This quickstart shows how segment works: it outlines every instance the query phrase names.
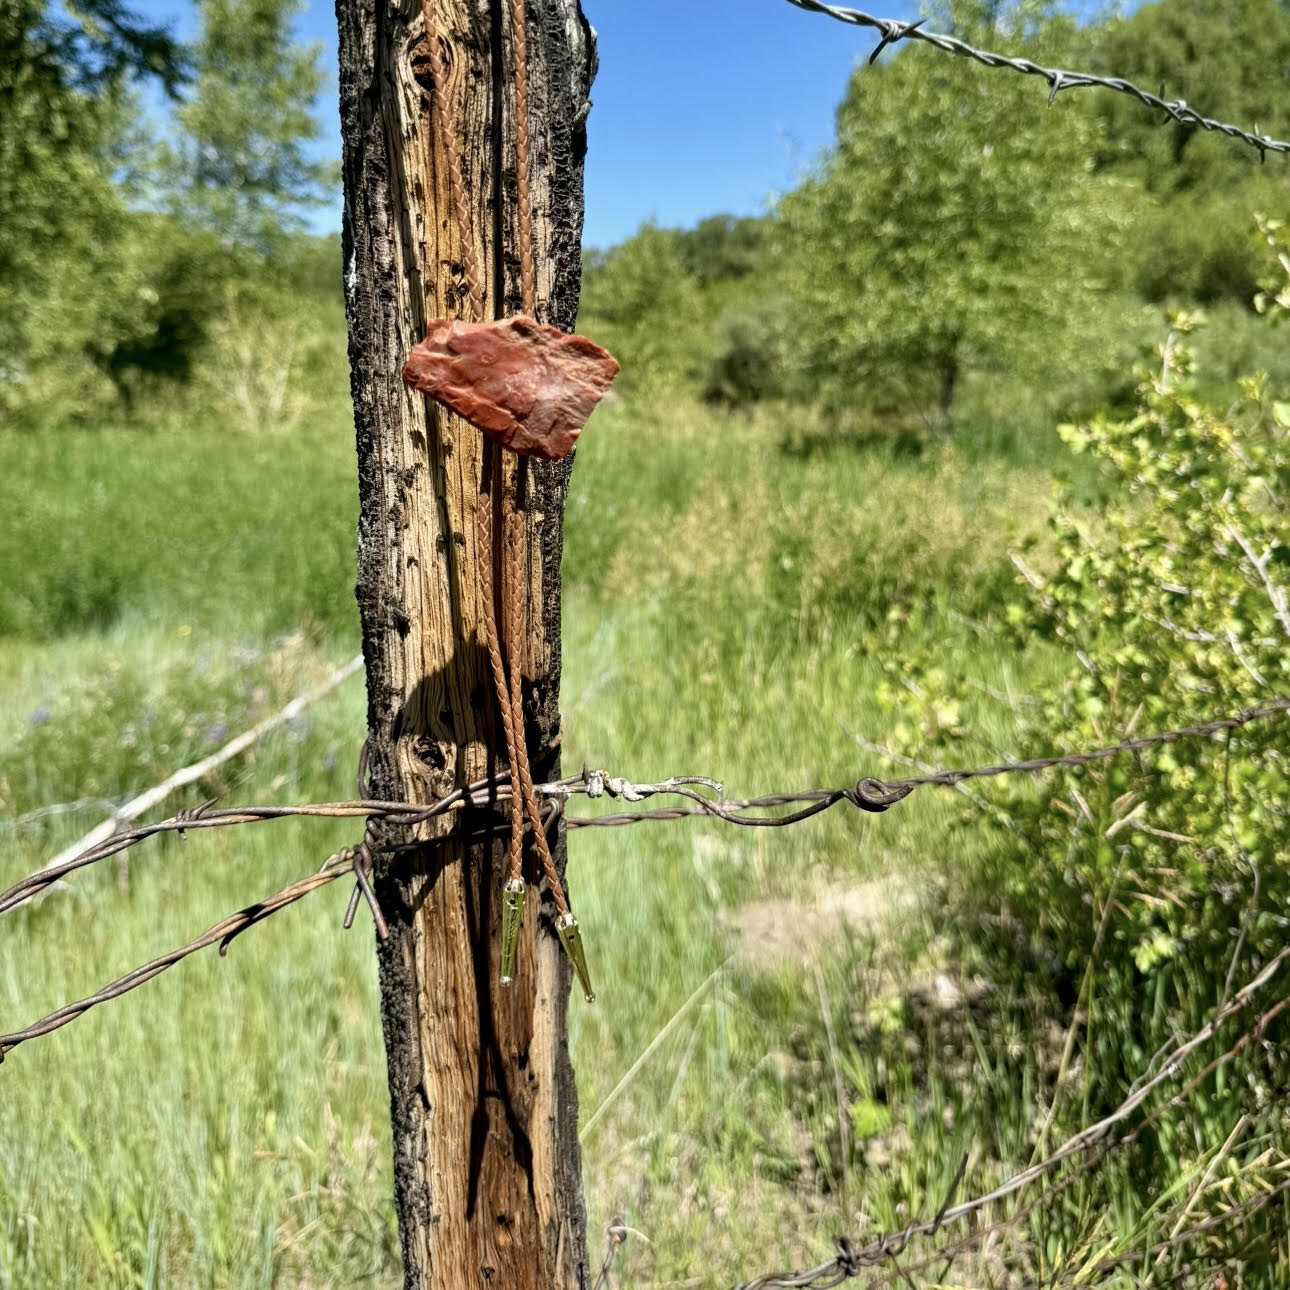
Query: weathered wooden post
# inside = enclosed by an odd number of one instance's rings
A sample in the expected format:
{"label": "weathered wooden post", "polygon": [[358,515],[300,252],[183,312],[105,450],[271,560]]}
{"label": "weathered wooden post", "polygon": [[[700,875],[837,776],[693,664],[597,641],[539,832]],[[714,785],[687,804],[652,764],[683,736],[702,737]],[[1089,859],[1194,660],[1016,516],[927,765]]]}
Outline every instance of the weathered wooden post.
{"label": "weathered wooden post", "polygon": [[[345,190],[344,267],[361,499],[358,590],[368,682],[369,773],[374,794],[426,802],[497,769],[496,703],[483,646],[474,516],[482,478],[498,478],[497,452],[477,430],[405,386],[399,373],[430,319],[463,313],[462,255],[442,140],[431,127],[429,73],[420,0],[337,0]],[[378,861],[376,888],[392,934],[379,950],[383,1021],[391,1097],[396,1196],[408,1287],[583,1287],[588,1276],[574,1087],[566,1040],[569,969],[545,907],[529,892],[514,986],[498,986],[497,960],[505,838],[401,852]],[[446,100],[457,132],[486,318],[518,309],[512,46],[503,0],[431,0],[447,68]],[[539,319],[572,331],[577,304],[585,114],[595,52],[577,0],[528,0],[529,146]],[[557,774],[561,522],[568,464],[534,463],[529,467],[523,540],[525,733],[536,779]],[[460,814],[435,831],[463,833]]]}

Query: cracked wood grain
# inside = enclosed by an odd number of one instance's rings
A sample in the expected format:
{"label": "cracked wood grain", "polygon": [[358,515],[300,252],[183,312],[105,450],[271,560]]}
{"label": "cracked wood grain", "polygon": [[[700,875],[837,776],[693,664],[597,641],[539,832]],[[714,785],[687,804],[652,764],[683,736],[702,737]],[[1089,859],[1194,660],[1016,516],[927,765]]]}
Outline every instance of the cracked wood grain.
{"label": "cracked wood grain", "polygon": [[[482,477],[497,485],[502,459],[477,430],[404,385],[399,374],[432,317],[461,317],[461,255],[441,143],[432,137],[419,1],[338,0],[345,191],[344,269],[360,490],[358,595],[367,678],[371,789],[385,797],[427,802],[493,768],[495,712],[481,637],[473,519]],[[495,984],[504,856],[496,846],[395,853],[377,868],[377,890],[392,933],[378,954],[405,1286],[410,1287],[585,1287],[587,1272],[575,1095],[565,1028],[570,975],[546,908],[530,897],[513,987]],[[591,34],[574,0],[529,0],[530,160],[539,320],[572,331],[576,314],[586,99],[594,60]],[[520,292],[514,223],[515,174],[509,41],[499,0],[439,0],[436,15],[444,42],[487,318],[515,312]],[[530,464],[524,535],[526,586],[523,649],[526,735],[536,777],[558,775],[559,565],[568,462]]]}

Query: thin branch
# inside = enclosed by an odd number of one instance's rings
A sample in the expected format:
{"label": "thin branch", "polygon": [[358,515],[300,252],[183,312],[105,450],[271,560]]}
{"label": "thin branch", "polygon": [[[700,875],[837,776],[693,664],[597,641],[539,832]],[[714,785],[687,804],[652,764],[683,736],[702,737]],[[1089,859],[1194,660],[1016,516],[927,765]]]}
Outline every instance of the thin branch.
{"label": "thin branch", "polygon": [[1227,531],[1234,541],[1238,544],[1257,573],[1272,607],[1275,616],[1287,637],[1290,637],[1290,599],[1285,588],[1274,582],[1268,570],[1272,551],[1268,548],[1261,557],[1255,555],[1252,545],[1244,533],[1233,525],[1226,525]]}
{"label": "thin branch", "polygon": [[294,699],[283,708],[232,739],[206,758],[177,770],[162,782],[144,791],[117,809],[104,821],[54,857],[46,867],[52,870],[64,865],[70,860],[119,832],[123,826],[137,819],[163,801],[178,789],[199,781],[216,768],[249,748],[270,732],[291,721],[305,709],[327,695],[362,667],[363,659],[359,654],[311,690]]}

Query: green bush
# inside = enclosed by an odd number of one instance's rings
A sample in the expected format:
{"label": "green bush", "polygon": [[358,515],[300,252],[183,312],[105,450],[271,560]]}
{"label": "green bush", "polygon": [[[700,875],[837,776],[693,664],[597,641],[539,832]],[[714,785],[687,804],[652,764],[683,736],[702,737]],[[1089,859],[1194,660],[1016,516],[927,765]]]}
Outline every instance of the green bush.
{"label": "green bush", "polygon": [[589,257],[583,283],[579,327],[612,351],[623,366],[616,388],[627,391],[655,391],[691,384],[701,366],[701,349],[704,330],[699,286],[681,256],[676,232],[646,223],[637,234],[603,254]]}
{"label": "green bush", "polygon": [[[998,789],[989,858],[946,873],[959,908],[953,926],[960,954],[990,981],[1019,983],[1037,1013],[1083,1028],[1078,1089],[1060,1112],[1071,1127],[1115,1106],[1161,1047],[1195,1031],[1284,944],[1290,924],[1290,813],[1286,809],[1286,715],[1216,737],[1181,741],[1137,757],[1125,756]],[[1020,649],[1051,641],[1073,658],[1068,683],[1022,709],[1022,745],[1035,751],[1093,748],[1121,737],[1194,724],[1290,694],[1290,400],[1262,374],[1244,380],[1239,404],[1214,407],[1198,395],[1187,339],[1201,320],[1177,314],[1133,414],[1061,430],[1073,450],[1093,456],[1110,478],[1102,500],[1084,505],[1069,488],[1058,495],[1046,574],[1028,570],[1032,593],[1007,605],[1007,621]],[[1124,1163],[1129,1208],[1141,1214],[1189,1177],[1231,1133],[1241,1138],[1219,1176],[1282,1167],[1290,1154],[1284,1108],[1290,1095],[1290,1029],[1280,1017],[1224,1064],[1203,1071],[1211,1051],[1187,1068],[1196,1081],[1189,1098],[1140,1137]],[[921,679],[928,710],[952,711],[952,721],[926,723],[942,739],[941,758],[965,735],[961,712],[975,699],[940,676]],[[1256,1242],[1285,1257],[1273,1216],[1253,1221]],[[1284,273],[1263,299],[1275,319],[1289,301]],[[1283,267],[1290,265],[1284,228],[1266,227]]]}

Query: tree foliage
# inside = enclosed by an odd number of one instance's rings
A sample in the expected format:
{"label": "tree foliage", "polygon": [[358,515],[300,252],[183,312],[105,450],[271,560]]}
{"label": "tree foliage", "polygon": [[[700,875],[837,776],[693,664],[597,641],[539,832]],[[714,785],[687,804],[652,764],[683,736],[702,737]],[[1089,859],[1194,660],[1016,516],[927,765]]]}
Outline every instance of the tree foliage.
{"label": "tree foliage", "polygon": [[[1290,6],[1282,0],[1169,0],[1146,5],[1091,32],[1092,60],[1103,73],[1126,77],[1170,99],[1182,99],[1204,114],[1284,138],[1290,127],[1286,96],[1290,83]],[[1098,112],[1107,122],[1099,163],[1132,171],[1153,194],[1226,191],[1265,172],[1258,153],[1218,135],[1161,119],[1128,97],[1108,95],[1098,101]]]}
{"label": "tree foliage", "polygon": [[191,92],[178,110],[179,134],[166,163],[171,209],[191,225],[214,233],[227,245],[269,254],[280,248],[283,236],[302,227],[301,210],[323,203],[337,186],[336,168],[311,156],[311,145],[320,133],[313,103],[326,81],[319,65],[320,47],[293,44],[288,26],[299,5],[295,0],[198,0],[203,30],[194,50],[195,76]]}
{"label": "tree foliage", "polygon": [[[838,114],[838,141],[816,176],[782,200],[778,246],[794,318],[789,355],[804,387],[822,389],[841,405],[877,397],[897,402],[933,402],[947,422],[963,371],[1022,365],[1052,367],[1069,325],[1089,308],[1096,285],[1097,257],[1110,229],[1089,164],[1095,135],[1093,120],[1075,102],[1060,100],[1046,113],[1031,83],[910,47],[885,64],[857,69]],[[1022,8],[1006,14],[1017,51],[1048,57],[1064,48],[1067,26]],[[971,40],[992,37],[975,6],[955,5],[953,26]]]}
{"label": "tree foliage", "polygon": [[[100,416],[114,403],[127,413],[160,381],[183,385],[191,380],[196,362],[235,293],[258,295],[254,312],[263,314],[267,295],[283,296],[287,262],[298,256],[283,238],[299,224],[299,206],[320,197],[330,170],[305,154],[318,129],[311,110],[318,87],[317,50],[293,46],[287,29],[291,8],[280,0],[211,0],[205,7],[203,36],[194,51],[183,50],[164,30],[141,22],[114,0],[100,0],[66,9],[42,0],[0,0],[0,413],[8,420],[38,423]],[[178,98],[177,135],[158,177],[152,147],[141,136],[134,86],[148,76]]]}
{"label": "tree foliage", "polygon": [[[1252,210],[1275,209],[1285,201],[1285,158],[1271,155],[1263,165],[1258,153],[1223,136],[1161,120],[1124,96],[1106,95],[1096,107],[1104,125],[1096,162],[1100,173],[1128,178],[1143,194],[1126,262],[1125,282],[1148,300],[1209,303],[1225,298],[1248,306],[1260,267],[1254,247],[1240,232]],[[1147,5],[1088,34],[1092,64],[1105,73],[1123,76],[1170,98],[1181,98],[1205,114],[1282,138],[1290,138],[1290,6],[1280,0],[1173,0]]]}
{"label": "tree foliage", "polygon": [[651,389],[674,386],[691,378],[699,365],[702,310],[698,283],[685,265],[677,232],[646,223],[637,234],[607,252],[589,257],[580,306],[580,326],[591,329],[615,354],[624,368],[621,383],[628,388]]}
{"label": "tree foliage", "polygon": [[128,90],[132,78],[150,74],[173,92],[186,70],[181,50],[163,29],[146,25],[113,0],[100,0],[65,10],[39,0],[0,0],[0,411],[11,409],[28,395],[34,375],[72,341],[72,348],[89,333],[93,307],[120,295],[116,240],[126,212],[112,175],[131,106]]}

